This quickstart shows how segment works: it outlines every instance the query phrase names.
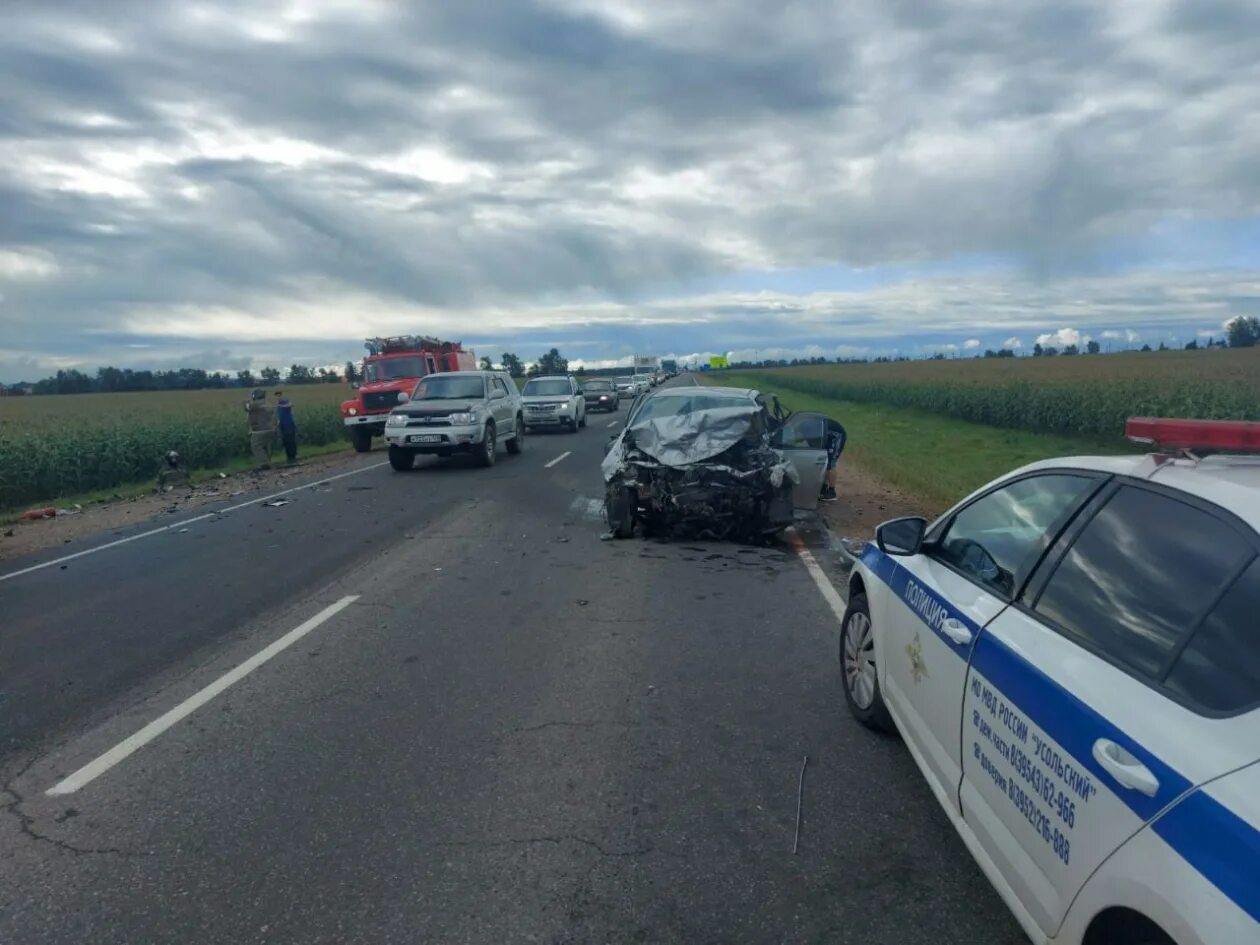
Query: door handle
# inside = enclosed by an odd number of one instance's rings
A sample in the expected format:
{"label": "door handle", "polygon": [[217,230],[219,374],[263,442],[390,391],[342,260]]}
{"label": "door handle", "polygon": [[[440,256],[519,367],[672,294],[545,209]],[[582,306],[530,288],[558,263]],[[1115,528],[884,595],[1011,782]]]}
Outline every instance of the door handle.
{"label": "door handle", "polygon": [[1109,739],[1101,738],[1094,743],[1092,751],[1093,757],[1108,774],[1125,788],[1136,790],[1149,797],[1154,796],[1159,789],[1159,781],[1150,770],[1129,752],[1117,743]]}
{"label": "door handle", "polygon": [[969,644],[973,638],[972,631],[956,618],[951,617],[944,620],[941,627],[942,632],[952,641],[956,644],[963,645]]}

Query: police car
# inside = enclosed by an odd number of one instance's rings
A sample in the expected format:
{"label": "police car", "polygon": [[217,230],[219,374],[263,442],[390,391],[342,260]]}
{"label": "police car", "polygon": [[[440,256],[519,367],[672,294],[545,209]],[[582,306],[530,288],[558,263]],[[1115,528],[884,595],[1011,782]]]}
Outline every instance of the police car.
{"label": "police car", "polygon": [[1128,436],[1158,449],[1148,456],[1073,458],[1040,462],[1015,471],[967,497],[938,520],[900,519],[883,524],[853,570],[839,648],[845,697],[854,716],[873,728],[897,729],[967,846],[1033,941],[1079,945],[1236,945],[1260,942],[1260,455],[1260,423],[1130,419]]}

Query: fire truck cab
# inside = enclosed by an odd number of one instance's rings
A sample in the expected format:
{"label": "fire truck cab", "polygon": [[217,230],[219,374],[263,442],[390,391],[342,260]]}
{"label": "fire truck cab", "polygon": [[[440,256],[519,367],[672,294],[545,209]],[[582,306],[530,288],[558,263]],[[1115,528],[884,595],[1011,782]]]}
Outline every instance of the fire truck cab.
{"label": "fire truck cab", "polygon": [[429,374],[476,369],[475,352],[465,351],[460,342],[448,342],[425,336],[409,335],[365,339],[367,354],[363,363],[363,381],[354,398],[341,403],[341,412],[346,430],[358,452],[370,451],[372,436],[384,435],[386,420],[391,410],[410,395],[419,379]]}

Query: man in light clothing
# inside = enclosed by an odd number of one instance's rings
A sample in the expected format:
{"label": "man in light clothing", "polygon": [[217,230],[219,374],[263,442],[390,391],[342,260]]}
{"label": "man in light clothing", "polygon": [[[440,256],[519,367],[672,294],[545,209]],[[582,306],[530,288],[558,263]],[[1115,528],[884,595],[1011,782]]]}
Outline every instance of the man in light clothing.
{"label": "man in light clothing", "polygon": [[271,453],[275,438],[275,416],[265,399],[265,392],[261,389],[254,389],[245,405],[247,416],[251,455],[255,464],[255,471],[269,469],[271,465]]}

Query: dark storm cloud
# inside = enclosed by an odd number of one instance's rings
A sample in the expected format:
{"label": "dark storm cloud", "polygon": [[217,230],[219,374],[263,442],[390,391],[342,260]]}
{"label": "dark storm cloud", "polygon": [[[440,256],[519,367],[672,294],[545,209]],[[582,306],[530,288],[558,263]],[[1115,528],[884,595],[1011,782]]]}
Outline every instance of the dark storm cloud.
{"label": "dark storm cloud", "polygon": [[[0,62],[0,363],[65,357],[69,337],[89,361],[131,351],[103,335],[171,337],[191,355],[258,356],[263,339],[309,338],[336,350],[318,306],[344,310],[345,337],[371,330],[374,313],[400,312],[489,336],[568,323],[572,306],[622,303],[620,326],[634,325],[637,299],[728,273],[821,265],[912,267],[967,255],[1002,257],[1023,272],[1021,291],[1057,318],[1058,285],[1101,269],[1116,245],[1169,221],[1253,217],[1260,211],[1259,128],[1246,118],[1260,111],[1260,15],[1251,0],[1110,5],[1068,0],[1014,4],[986,0],[758,3],[721,0],[636,5],[582,0],[401,3],[327,0],[156,4],[115,2],[6,3]],[[856,306],[785,300],[754,316],[801,337],[827,330],[905,331],[898,309],[876,294]],[[685,323],[756,340],[744,303],[717,299],[705,309],[684,299],[664,307]],[[1126,318],[1159,317],[1139,282],[1122,280]],[[947,288],[916,302],[953,311]],[[971,328],[1004,317],[972,306]],[[599,321],[604,338],[631,329]],[[1113,289],[1091,281],[1100,303]]]}

